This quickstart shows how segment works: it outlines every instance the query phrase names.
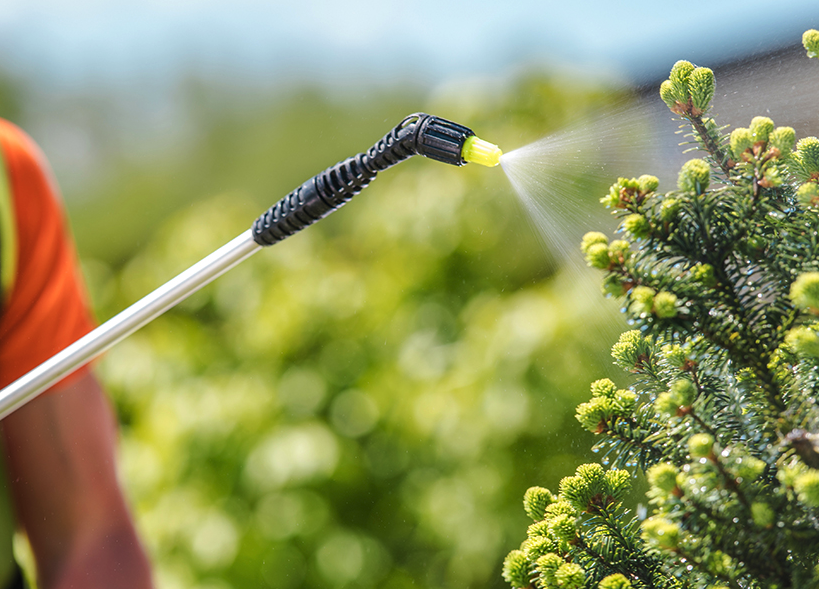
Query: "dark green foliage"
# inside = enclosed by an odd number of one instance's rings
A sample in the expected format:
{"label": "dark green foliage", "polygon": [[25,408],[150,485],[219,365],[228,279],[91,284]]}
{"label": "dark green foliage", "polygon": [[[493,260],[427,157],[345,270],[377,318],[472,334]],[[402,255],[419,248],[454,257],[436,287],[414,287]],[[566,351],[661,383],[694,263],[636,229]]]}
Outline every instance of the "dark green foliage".
{"label": "dark green foliage", "polygon": [[[619,468],[634,466],[647,473],[651,511],[642,521],[628,514],[602,487],[603,470],[587,464],[560,484],[561,498],[577,509],[574,537],[565,537],[564,522],[546,519],[562,547],[556,554],[584,569],[586,587],[786,588],[819,587],[819,412],[814,401],[819,390],[819,207],[819,140],[810,137],[795,143],[793,128],[776,126],[768,117],[755,117],[747,128],[729,133],[705,116],[713,93],[713,74],[684,61],[676,63],[660,94],[671,110],[691,126],[691,136],[706,156],[684,164],[676,191],[642,190],[638,179],[619,179],[602,200],[621,221],[622,239],[610,243],[602,233],[589,234],[581,246],[590,266],[605,270],[604,293],[620,298],[635,330],[625,333],[611,351],[617,365],[633,376],[633,387],[621,393],[611,381],[593,383],[591,400],[578,406],[577,419],[602,440],[596,446],[606,450],[604,462]],[[533,561],[536,583],[543,588],[561,587],[555,576],[540,571]]]}

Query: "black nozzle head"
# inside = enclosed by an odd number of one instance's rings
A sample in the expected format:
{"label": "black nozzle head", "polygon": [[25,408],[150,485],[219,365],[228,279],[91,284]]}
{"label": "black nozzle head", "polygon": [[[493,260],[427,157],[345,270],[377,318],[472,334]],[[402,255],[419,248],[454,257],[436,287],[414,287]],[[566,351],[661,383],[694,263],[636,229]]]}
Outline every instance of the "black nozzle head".
{"label": "black nozzle head", "polygon": [[422,113],[418,113],[406,118],[403,124],[410,124],[415,123],[415,131],[413,135],[413,146],[415,153],[442,162],[457,166],[461,166],[467,163],[462,156],[464,145],[467,139],[475,134],[471,129],[457,123],[435,116]]}

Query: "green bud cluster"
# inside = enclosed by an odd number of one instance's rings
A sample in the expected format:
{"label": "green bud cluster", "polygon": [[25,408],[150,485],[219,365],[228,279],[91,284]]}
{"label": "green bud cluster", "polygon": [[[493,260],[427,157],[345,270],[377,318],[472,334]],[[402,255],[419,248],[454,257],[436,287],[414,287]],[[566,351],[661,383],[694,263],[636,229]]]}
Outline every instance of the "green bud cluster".
{"label": "green bud cluster", "polygon": [[819,471],[811,469],[797,476],[794,482],[794,489],[800,502],[811,508],[819,508]]}
{"label": "green bud cluster", "polygon": [[581,512],[594,512],[599,509],[619,503],[631,487],[630,475],[627,471],[614,469],[606,471],[598,464],[585,464],[578,467],[575,475],[562,478],[560,485],[561,496],[577,510]]}
{"label": "green bud cluster", "polygon": [[[582,587],[586,577],[583,568],[571,562],[567,555],[579,533],[578,510],[561,495],[556,497],[547,489],[540,487],[531,487],[524,496],[524,509],[529,516],[537,520],[528,527],[527,538],[518,549],[511,551],[504,560],[503,577],[513,588],[519,589],[535,585],[543,589],[562,589],[566,587]],[[599,465],[584,465],[577,470],[589,477],[606,481],[606,474]]]}
{"label": "green bud cluster", "polygon": [[622,333],[617,343],[613,344],[611,354],[616,364],[625,370],[630,372],[634,372],[638,370],[644,362],[650,358],[653,352],[653,346],[651,341],[646,338],[637,330],[632,330]]}
{"label": "green bud cluster", "polygon": [[722,456],[721,459],[729,471],[741,482],[752,483],[760,478],[768,465],[762,460],[749,455],[744,452],[735,450],[728,452],[723,452],[731,455],[727,456]]}
{"label": "green bud cluster", "polygon": [[774,130],[774,122],[769,117],[757,116],[752,119],[749,130],[752,136],[754,143],[768,144],[767,143],[771,134]]}
{"label": "green bud cluster", "polygon": [[796,192],[797,198],[802,205],[806,207],[815,207],[819,206],[819,185],[813,182],[808,182],[799,186]]}
{"label": "green bud cluster", "polygon": [[527,559],[531,562],[535,561],[543,555],[554,552],[559,549],[559,544],[550,537],[544,534],[539,535],[533,534],[523,542],[520,549],[526,554]]}
{"label": "green bud cluster", "polygon": [[734,174],[738,173],[748,179],[755,178],[759,186],[765,188],[780,186],[784,181],[782,161],[788,163],[791,167],[795,166],[789,157],[794,148],[795,132],[791,127],[775,127],[773,121],[768,117],[758,116],[753,118],[748,128],[738,128],[731,132],[729,143],[729,153],[735,167]]}
{"label": "green bud cluster", "polygon": [[796,145],[795,151],[788,160],[788,166],[792,174],[798,178],[801,182],[815,181],[819,181],[819,140],[815,137],[807,137],[800,140]]}
{"label": "green bud cluster", "polygon": [[652,517],[645,520],[641,526],[643,539],[651,544],[661,548],[669,549],[673,549],[678,546],[680,539],[681,531],[678,525],[668,520],[661,517]]}
{"label": "green bud cluster", "polygon": [[667,196],[661,201],[659,214],[662,221],[668,223],[673,222],[676,218],[679,211],[683,203],[679,199]]}
{"label": "green bud cluster", "polygon": [[[753,118],[749,128],[737,128],[732,131],[729,143],[731,156],[737,162],[748,161],[754,157],[766,153],[771,157],[786,157],[793,151],[795,142],[795,130],[791,127],[774,127],[774,122],[768,117],[757,116]],[[770,147],[776,151],[768,151]]]}
{"label": "green bud cluster", "polygon": [[803,45],[807,53],[807,57],[812,58],[819,57],[819,30],[811,29],[804,32],[802,39]]}
{"label": "green bud cluster", "polygon": [[819,272],[807,272],[800,275],[792,284],[790,290],[790,298],[796,307],[810,312],[814,314],[819,314]]}
{"label": "green bud cluster", "polygon": [[607,424],[616,418],[625,418],[631,415],[636,405],[637,399],[636,394],[628,390],[618,389],[610,379],[601,379],[591,384],[592,400],[578,405],[576,413],[576,418],[586,430],[596,433],[600,433],[606,429]]}
{"label": "green bud cluster", "polygon": [[634,213],[624,218],[622,222],[622,229],[627,232],[637,239],[646,238],[650,232],[650,223],[646,216],[638,213]]}
{"label": "green bud cluster", "polygon": [[614,266],[618,266],[623,264],[628,260],[631,255],[630,245],[627,241],[621,240],[615,240],[610,243],[604,234],[597,232],[590,232],[583,236],[581,243],[581,251],[584,253],[587,264],[591,267],[602,269],[609,269]]}
{"label": "green bud cluster", "polygon": [[805,326],[800,326],[790,330],[785,337],[785,344],[795,353],[814,358],[819,358],[819,334],[812,328]]}
{"label": "green bud cluster", "polygon": [[776,516],[772,508],[767,503],[761,502],[754,502],[751,506],[751,511],[752,519],[757,526],[764,528],[769,528],[774,524]]}
{"label": "green bud cluster", "polygon": [[685,163],[681,169],[678,178],[678,186],[681,191],[692,192],[697,195],[702,195],[707,189],[710,183],[710,175],[711,171],[708,163],[701,159],[692,159]]}
{"label": "green bud cluster", "polygon": [[770,146],[776,148],[782,156],[787,156],[791,154],[795,145],[795,130],[791,127],[777,127],[770,136],[769,141]]}
{"label": "green bud cluster", "polygon": [[601,580],[598,586],[598,589],[632,589],[632,584],[624,575],[617,573],[606,577]]}
{"label": "green bud cluster", "polygon": [[555,553],[551,553],[543,556],[538,559],[535,564],[535,569],[538,575],[539,581],[539,586],[543,589],[549,589],[553,587],[557,587],[557,581],[555,573],[565,564],[565,560]]}
{"label": "green bud cluster", "polygon": [[585,573],[583,569],[580,565],[573,563],[565,563],[555,571],[554,576],[557,587],[561,589],[580,589],[583,585],[585,581]]}
{"label": "green bud cluster", "polygon": [[709,434],[700,433],[691,436],[688,441],[688,445],[689,453],[693,459],[707,458],[713,456],[714,438]]}
{"label": "green bud cluster", "polygon": [[654,407],[658,414],[671,417],[680,415],[682,410],[691,406],[697,394],[696,388],[692,381],[686,378],[676,380],[672,383],[668,391],[658,394],[654,403]]}
{"label": "green bud cluster", "polygon": [[551,492],[547,489],[542,487],[531,487],[525,492],[523,501],[524,509],[527,515],[536,522],[543,520],[548,506],[555,502],[555,498]]}
{"label": "green bud cluster", "polygon": [[657,177],[649,175],[643,175],[638,178],[633,178],[629,179],[621,177],[610,187],[608,193],[604,197],[600,199],[601,203],[610,208],[632,208],[640,205],[648,194],[655,192],[659,185],[659,181]]}
{"label": "green bud cluster", "polygon": [[697,67],[687,61],[678,61],[672,68],[668,79],[660,85],[660,95],[671,111],[677,114],[697,117],[702,115],[707,110],[714,95],[715,87],[715,80],[713,71],[708,68]]}
{"label": "green bud cluster", "polygon": [[729,145],[733,159],[738,161],[742,160],[744,154],[752,149],[754,141],[750,129],[746,128],[736,128],[731,132]]}
{"label": "green bud cluster", "polygon": [[646,473],[648,482],[652,487],[665,494],[669,494],[678,489],[677,477],[678,471],[674,465],[667,463],[660,463],[650,467]]}
{"label": "green bud cluster", "polygon": [[529,577],[529,561],[525,553],[520,550],[512,550],[506,557],[503,564],[502,575],[504,579],[515,589],[522,589],[529,586],[530,582]]}
{"label": "green bud cluster", "polygon": [[668,344],[661,347],[662,356],[667,365],[679,369],[683,368],[688,360],[689,360],[685,351],[681,345],[677,344]]}
{"label": "green bud cluster", "polygon": [[653,288],[645,286],[635,286],[631,292],[631,312],[636,315],[646,315],[653,314],[660,318],[672,318],[676,316],[678,300],[675,294],[665,291],[656,292]]}
{"label": "green bud cluster", "polygon": [[707,287],[712,287],[716,284],[716,280],[714,272],[714,268],[710,264],[698,263],[689,269],[689,273],[693,281],[694,281]]}

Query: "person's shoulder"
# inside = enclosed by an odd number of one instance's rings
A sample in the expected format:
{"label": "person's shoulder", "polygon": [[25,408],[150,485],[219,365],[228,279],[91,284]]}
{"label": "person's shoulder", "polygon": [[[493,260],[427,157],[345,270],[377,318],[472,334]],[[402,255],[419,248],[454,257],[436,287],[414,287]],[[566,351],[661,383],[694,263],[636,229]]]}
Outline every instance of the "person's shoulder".
{"label": "person's shoulder", "polygon": [[38,163],[42,160],[42,155],[36,144],[30,136],[17,125],[5,119],[0,118],[0,144],[2,144],[4,154],[15,159],[20,159]]}

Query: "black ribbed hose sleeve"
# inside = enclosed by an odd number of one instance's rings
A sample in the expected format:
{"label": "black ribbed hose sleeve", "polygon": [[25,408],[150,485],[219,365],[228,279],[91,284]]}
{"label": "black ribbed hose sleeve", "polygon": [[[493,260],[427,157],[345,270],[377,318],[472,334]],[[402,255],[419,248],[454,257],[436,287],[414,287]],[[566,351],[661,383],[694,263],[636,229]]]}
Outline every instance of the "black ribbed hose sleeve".
{"label": "black ribbed hose sleeve", "polygon": [[378,173],[416,154],[454,165],[465,165],[461,153],[465,140],[474,133],[468,128],[445,119],[422,113],[417,113],[407,117],[366,152],[346,159],[316,175],[279,201],[253,223],[252,231],[254,240],[261,246],[273,245],[321,219],[345,204],[368,185]]}

